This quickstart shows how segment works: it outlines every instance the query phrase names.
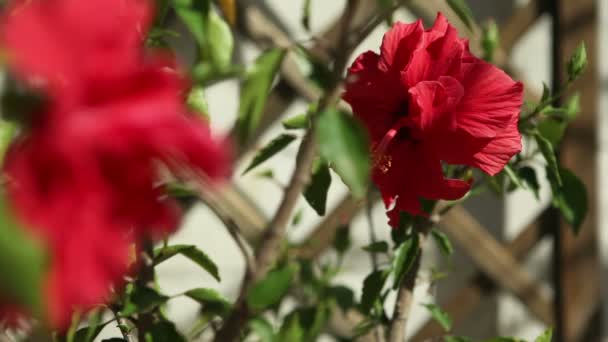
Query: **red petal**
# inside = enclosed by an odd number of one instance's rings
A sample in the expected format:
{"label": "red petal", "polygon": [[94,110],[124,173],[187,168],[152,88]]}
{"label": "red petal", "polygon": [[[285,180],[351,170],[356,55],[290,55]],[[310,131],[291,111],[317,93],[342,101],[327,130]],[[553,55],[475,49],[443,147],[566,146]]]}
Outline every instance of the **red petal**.
{"label": "red petal", "polygon": [[412,55],[413,51],[417,49],[422,43],[422,37],[424,30],[422,20],[418,19],[415,23],[410,24],[406,24],[399,22],[393,25],[391,29],[385,33],[381,47],[381,57],[380,68],[385,71],[392,70],[401,71],[409,61]]}

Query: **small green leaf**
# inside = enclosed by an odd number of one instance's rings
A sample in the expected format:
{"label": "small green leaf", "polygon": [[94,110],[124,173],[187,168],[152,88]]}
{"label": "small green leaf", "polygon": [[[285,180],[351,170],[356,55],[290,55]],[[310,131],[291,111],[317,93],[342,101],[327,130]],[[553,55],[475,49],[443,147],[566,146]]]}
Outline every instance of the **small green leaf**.
{"label": "small green leaf", "polygon": [[296,265],[290,264],[273,269],[269,272],[266,277],[254,285],[247,294],[247,304],[254,310],[260,311],[265,309],[278,303],[289,289],[293,278],[297,271]]}
{"label": "small green leaf", "polygon": [[552,186],[561,186],[561,178],[559,172],[559,167],[553,146],[550,141],[537,132],[535,135],[534,135],[539,148],[547,163],[548,176],[550,181],[553,181]]}
{"label": "small green leaf", "polygon": [[91,314],[89,319],[88,326],[80,329],[76,331],[73,338],[72,342],[93,342],[98,335],[109,322],[101,323],[102,315],[102,310],[97,310]]}
{"label": "small green leaf", "polygon": [[335,300],[337,304],[344,313],[354,305],[354,292],[350,288],[343,286],[331,286],[328,290],[330,296]]}
{"label": "small green leaf", "polygon": [[309,0],[304,0],[303,4],[301,22],[302,26],[308,31],[310,31],[310,19],[311,5],[311,1]]}
{"label": "small green leaf", "polygon": [[585,45],[583,41],[576,49],[570,58],[567,65],[567,69],[568,75],[570,80],[574,80],[583,72],[587,65],[587,55]]}
{"label": "small green leaf", "polygon": [[154,264],[157,265],[170,258],[178,254],[181,254],[197,264],[211,275],[218,281],[221,280],[217,266],[208,255],[193,245],[172,245],[155,250],[154,255]]}
{"label": "small green leaf", "polygon": [[420,248],[418,234],[413,234],[406,239],[397,249],[393,261],[392,266],[394,274],[394,278],[393,289],[398,289],[405,276],[412,266],[419,253]]}
{"label": "small green leaf", "polygon": [[361,300],[361,309],[364,314],[368,314],[374,305],[374,304],[379,298],[384,285],[389,273],[391,273],[386,270],[376,270],[369,274],[365,279],[363,283],[362,295]]}
{"label": "small green leaf", "polygon": [[161,321],[156,323],[151,326],[149,330],[145,334],[145,342],[185,342],[187,341],[177,330],[175,326],[172,322],[165,321]]}
{"label": "small green leaf", "polygon": [[351,191],[355,197],[361,198],[366,194],[369,181],[370,165],[369,152],[366,133],[359,123],[351,116],[335,110],[328,110],[320,114],[318,120],[317,137],[320,153],[325,159],[331,163],[332,167]]}
{"label": "small green leaf", "polygon": [[569,121],[575,120],[581,110],[580,99],[580,93],[576,93],[571,96],[568,99],[565,105],[566,119]]}
{"label": "small green leaf", "polygon": [[472,30],[474,21],[472,12],[468,5],[467,6],[466,0],[446,0],[448,4],[461,20],[467,27],[468,29]]}
{"label": "small green leaf", "polygon": [[337,229],[336,234],[333,241],[333,246],[336,251],[340,254],[344,254],[351,246],[350,231],[350,227],[347,225],[342,225]]}
{"label": "small green leaf", "polygon": [[553,332],[551,328],[549,328],[542,334],[535,339],[535,342],[551,342],[552,338],[552,332]]}
{"label": "small green leaf", "polygon": [[551,96],[551,91],[548,85],[544,82],[542,83],[543,87],[543,90],[540,103],[544,103],[549,100],[549,99]]}
{"label": "small green leaf", "polygon": [[548,140],[555,148],[560,143],[565,131],[567,125],[564,121],[551,118],[546,118],[538,124],[538,130],[542,136]]}
{"label": "small green leaf", "polygon": [[282,121],[282,124],[285,129],[304,129],[309,127],[309,118],[308,114],[300,114],[286,119]]}
{"label": "small green leaf", "polygon": [[243,175],[269,159],[277,153],[281,151],[297,138],[297,136],[290,134],[282,134],[275,138],[262,148],[259,151],[253,159],[249,166],[243,171]]}
{"label": "small green leaf", "polygon": [[438,306],[434,304],[424,304],[423,306],[428,309],[432,316],[442,327],[446,332],[451,330],[452,325],[452,321],[447,313],[444,311]]}
{"label": "small green leaf", "polygon": [[204,88],[200,86],[194,86],[190,91],[186,101],[189,108],[192,110],[206,121],[209,121],[208,109],[208,105],[205,97]]}
{"label": "small green leaf", "polygon": [[499,35],[498,26],[494,20],[490,20],[483,28],[483,32],[481,44],[484,51],[484,60],[491,62],[493,59],[495,50],[499,45]]}
{"label": "small green leaf", "polygon": [[129,316],[136,313],[141,313],[148,312],[168,301],[170,297],[164,295],[149,287],[134,286],[132,291],[128,293],[121,314],[123,316]]}
{"label": "small green leaf", "polygon": [[454,250],[452,245],[447,235],[437,229],[432,229],[431,234],[435,242],[439,248],[442,254],[447,257],[452,255]]}
{"label": "small green leaf", "polygon": [[561,168],[559,171],[562,178],[562,185],[556,195],[554,192],[554,197],[553,204],[559,209],[567,223],[571,225],[574,233],[577,234],[586,216],[588,209],[588,197],[586,187],[585,185],[574,173],[567,169]]}
{"label": "small green leaf", "polygon": [[540,185],[537,178],[536,172],[534,168],[527,166],[525,166],[518,169],[517,173],[520,178],[523,182],[526,187],[532,191],[537,199],[539,199],[539,195]]}
{"label": "small green leaf", "polygon": [[268,95],[270,91],[275,77],[279,69],[286,52],[284,49],[275,48],[266,51],[256,59],[252,66],[247,72],[245,80],[241,90],[241,96],[236,127],[238,142],[242,145],[246,143],[250,136],[257,128],[261,119]]}
{"label": "small green leaf", "polygon": [[373,253],[387,253],[389,248],[388,243],[385,241],[378,241],[370,244],[366,246],[362,247],[362,249],[368,252]]}
{"label": "small green leaf", "polygon": [[297,342],[304,341],[305,332],[300,322],[299,316],[297,311],[290,314],[283,320],[283,324],[280,329],[278,337],[278,341],[295,341]]}
{"label": "small green leaf", "polygon": [[197,289],[192,289],[184,293],[184,295],[198,302],[203,305],[204,311],[223,316],[227,315],[230,311],[232,307],[230,303],[215,290],[207,288],[195,288]]}
{"label": "small green leaf", "polygon": [[208,35],[208,46],[212,64],[218,69],[222,69],[226,67],[231,63],[234,46],[234,39],[230,27],[215,11],[210,10],[208,14],[208,29],[207,27]]}
{"label": "small green leaf", "polygon": [[304,196],[307,201],[319,216],[324,216],[326,211],[326,204],[327,196],[331,182],[331,175],[327,163],[321,158],[317,158],[313,164],[311,180],[304,191]]}
{"label": "small green leaf", "polygon": [[276,341],[274,329],[269,321],[262,317],[256,317],[249,322],[249,326],[251,330],[258,337],[260,342],[272,342]]}

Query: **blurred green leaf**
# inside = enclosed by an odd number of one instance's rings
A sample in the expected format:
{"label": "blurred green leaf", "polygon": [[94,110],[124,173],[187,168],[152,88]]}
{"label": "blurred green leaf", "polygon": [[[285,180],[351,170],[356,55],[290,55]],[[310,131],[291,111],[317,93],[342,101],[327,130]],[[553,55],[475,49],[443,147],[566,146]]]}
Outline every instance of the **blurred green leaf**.
{"label": "blurred green leaf", "polygon": [[448,314],[438,306],[434,304],[424,304],[423,306],[428,309],[432,316],[442,327],[445,331],[450,331],[452,326],[452,321]]}
{"label": "blurred green leaf", "polygon": [[232,305],[223,297],[215,290],[207,288],[198,288],[192,289],[184,293],[184,295],[198,302],[203,305],[204,311],[222,316],[226,315],[230,312]]}
{"label": "blurred green leaf", "polygon": [[304,0],[303,3],[302,13],[301,22],[302,26],[308,31],[310,31],[310,19],[311,5],[311,1],[309,0]]}
{"label": "blurred green leaf", "polygon": [[370,244],[366,246],[362,247],[362,249],[368,252],[375,253],[387,253],[389,248],[388,243],[385,241],[378,241]]}
{"label": "blurred green leaf", "polygon": [[551,342],[552,338],[553,332],[551,328],[549,328],[542,334],[535,339],[535,342]]}
{"label": "blurred green leaf", "polygon": [[306,113],[302,114],[300,114],[286,119],[282,121],[282,124],[285,129],[303,129],[308,128],[309,124],[309,115]]}
{"label": "blurred green leaf", "polygon": [[349,225],[341,225],[337,230],[333,242],[333,247],[339,254],[343,254],[350,248],[351,244],[350,233],[350,229]]}
{"label": "blurred green leaf", "polygon": [[312,168],[312,173],[310,182],[304,191],[304,196],[307,201],[319,216],[324,216],[326,211],[326,206],[327,196],[331,182],[331,175],[327,163],[321,158],[317,158],[314,162]]}
{"label": "blurred green leaf", "polygon": [[557,193],[554,193],[553,204],[559,209],[567,223],[571,225],[574,233],[577,234],[586,216],[588,209],[588,198],[586,186],[574,173],[567,169],[561,168],[559,171],[562,178],[562,184]]}
{"label": "blurred green leaf", "polygon": [[149,287],[137,286],[133,286],[132,290],[127,293],[124,305],[121,311],[121,315],[126,317],[136,313],[143,313],[148,312],[163,304],[171,298],[164,295]]}
{"label": "blurred green leaf", "polygon": [[587,56],[585,44],[584,42],[580,42],[582,43],[577,47],[572,55],[569,60],[567,65],[567,69],[569,80],[573,80],[577,78],[583,72],[587,65]]}
{"label": "blurred green leaf", "polygon": [[234,47],[234,39],[230,27],[215,11],[210,10],[208,14],[208,27],[207,29],[209,42],[207,48],[210,48],[211,63],[218,69],[222,69],[231,64]]}
{"label": "blurred green leaf", "polygon": [[354,292],[350,288],[343,286],[333,286],[328,289],[329,296],[333,298],[342,311],[345,312],[349,309],[354,306]]}
{"label": "blurred green leaf", "polygon": [[499,45],[499,33],[498,26],[494,20],[489,20],[486,25],[484,25],[482,33],[482,39],[481,43],[484,53],[484,59],[489,62],[492,62],[494,57],[494,53],[496,49]]}
{"label": "blurred green leaf", "polygon": [[172,322],[165,321],[161,321],[153,324],[150,328],[145,334],[145,342],[186,342],[186,340],[177,330],[175,326]]}
{"label": "blurred green leaf", "polygon": [[208,255],[193,245],[173,245],[154,250],[154,264],[157,265],[170,258],[178,254],[181,254],[197,264],[211,275],[218,281],[221,280],[217,266]]}
{"label": "blurred green leaf", "polygon": [[205,96],[204,88],[201,86],[194,86],[190,91],[187,98],[187,106],[207,122],[209,121],[208,106]]}
{"label": "blurred green leaf", "polygon": [[522,180],[526,187],[532,191],[537,199],[539,199],[539,195],[540,185],[537,178],[536,172],[533,168],[528,166],[524,166],[517,170],[518,177]]}
{"label": "blurred green leaf", "polygon": [[381,292],[383,288],[387,278],[390,272],[387,270],[376,270],[371,273],[364,279],[362,292],[361,303],[361,310],[363,314],[368,314],[374,305],[374,304],[380,297]]}
{"label": "blurred green leaf", "polygon": [[580,99],[580,93],[576,93],[569,97],[564,106],[566,115],[566,119],[569,121],[575,120],[581,110]]}
{"label": "blurred green leaf", "polygon": [[443,337],[443,342],[473,342],[473,340],[467,337],[457,336],[453,336],[449,335]]}
{"label": "blurred green leaf", "polygon": [[253,159],[249,166],[243,171],[242,176],[248,172],[264,162],[269,159],[277,153],[281,151],[295,140],[297,136],[290,134],[282,134],[270,141],[267,145],[260,149]]}
{"label": "blurred green leaf", "polygon": [[551,118],[546,118],[538,124],[538,130],[543,137],[546,138],[555,148],[560,143],[565,131],[567,125],[564,121],[558,120]]}
{"label": "blurred green leaf", "polygon": [[237,135],[238,141],[242,146],[248,140],[250,136],[257,128],[261,119],[266,102],[269,93],[275,77],[279,69],[286,52],[284,49],[275,48],[266,51],[258,57],[248,71],[243,85],[241,91],[241,96],[238,114],[237,125]]}
{"label": "blurred green leaf", "polygon": [[287,264],[271,270],[264,279],[258,282],[251,288],[247,294],[247,304],[254,310],[261,311],[278,303],[289,289],[293,278],[297,271],[297,266],[293,264]]}
{"label": "blurred green leaf", "polygon": [[91,315],[89,319],[88,326],[79,329],[75,332],[72,342],[93,342],[95,339],[103,329],[110,321],[103,323],[101,322],[102,316],[102,310],[95,310]]}
{"label": "blurred green leaf", "polygon": [[472,12],[465,0],[445,0],[450,7],[461,20],[465,24],[469,30],[473,29],[474,20]]}
{"label": "blurred green leaf", "polygon": [[540,151],[544,157],[547,163],[547,169],[548,177],[551,183],[553,188],[560,187],[562,182],[559,172],[559,167],[553,146],[549,140],[538,132],[534,135]]}
{"label": "blurred green leaf", "polygon": [[259,337],[259,342],[279,342],[275,337],[275,333],[273,328],[269,321],[262,317],[256,317],[249,322],[249,326],[252,331]]}
{"label": "blurred green leaf", "polygon": [[444,256],[451,256],[453,253],[453,247],[449,239],[446,234],[437,229],[432,229],[431,231],[431,235],[439,248],[439,249]]}
{"label": "blurred green leaf", "polygon": [[419,253],[420,248],[418,234],[412,234],[402,243],[398,247],[392,262],[392,266],[394,277],[393,289],[398,289],[405,276],[412,266]]}
{"label": "blurred green leaf", "polygon": [[369,181],[370,169],[370,165],[369,152],[366,133],[359,123],[351,116],[335,110],[327,110],[318,117],[317,137],[320,153],[326,160],[330,162],[332,167],[351,191],[355,197],[360,198],[366,194]]}

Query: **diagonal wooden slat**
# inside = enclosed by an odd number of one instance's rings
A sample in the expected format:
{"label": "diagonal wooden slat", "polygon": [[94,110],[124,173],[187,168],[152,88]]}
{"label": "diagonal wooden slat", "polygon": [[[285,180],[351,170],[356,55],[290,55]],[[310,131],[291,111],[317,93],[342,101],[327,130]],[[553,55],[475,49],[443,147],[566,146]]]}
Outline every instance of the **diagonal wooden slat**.
{"label": "diagonal wooden slat", "polygon": [[512,254],[497,241],[491,235],[475,218],[462,207],[457,206],[444,215],[439,225],[449,236],[451,240],[462,246],[467,254],[471,257],[473,261],[487,276],[517,297],[526,305],[533,314],[550,326],[553,320],[551,302],[539,285],[519,264]]}

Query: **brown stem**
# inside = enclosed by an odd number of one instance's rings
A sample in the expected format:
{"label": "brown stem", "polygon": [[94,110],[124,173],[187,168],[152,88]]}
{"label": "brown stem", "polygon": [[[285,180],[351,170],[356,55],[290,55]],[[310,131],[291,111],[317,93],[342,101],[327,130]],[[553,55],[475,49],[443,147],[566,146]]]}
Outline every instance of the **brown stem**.
{"label": "brown stem", "polygon": [[[141,263],[140,270],[137,276],[136,282],[136,286],[141,287],[149,287],[154,286],[155,276],[153,262],[152,264],[154,246],[152,240],[146,239],[142,242]],[[139,342],[147,342],[145,336],[147,331],[151,329],[154,324],[154,311],[144,313],[140,313],[136,321],[137,334]]]}
{"label": "brown stem", "polygon": [[405,276],[398,292],[393,315],[390,323],[389,332],[389,342],[401,342],[405,341],[406,327],[409,317],[413,301],[414,290],[417,276],[419,272],[423,249],[422,247],[430,229],[433,225],[437,218],[431,219],[418,217],[414,222],[413,230],[418,234],[420,249],[412,266]]}

